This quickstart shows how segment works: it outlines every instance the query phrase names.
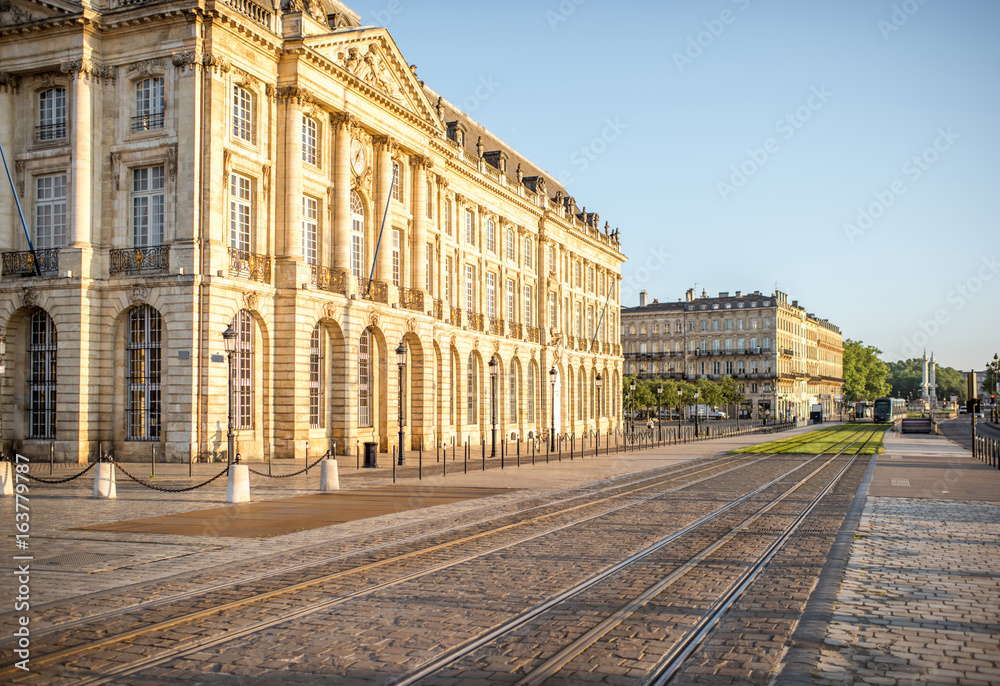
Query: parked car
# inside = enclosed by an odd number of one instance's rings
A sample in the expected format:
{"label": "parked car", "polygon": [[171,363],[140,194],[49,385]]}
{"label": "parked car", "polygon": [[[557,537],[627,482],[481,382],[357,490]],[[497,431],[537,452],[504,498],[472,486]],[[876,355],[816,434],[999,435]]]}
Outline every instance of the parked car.
{"label": "parked car", "polygon": [[710,419],[723,420],[727,418],[727,416],[725,412],[718,410],[708,410],[708,418]]}
{"label": "parked car", "polygon": [[967,414],[967,408],[963,406],[959,408],[959,414]]}

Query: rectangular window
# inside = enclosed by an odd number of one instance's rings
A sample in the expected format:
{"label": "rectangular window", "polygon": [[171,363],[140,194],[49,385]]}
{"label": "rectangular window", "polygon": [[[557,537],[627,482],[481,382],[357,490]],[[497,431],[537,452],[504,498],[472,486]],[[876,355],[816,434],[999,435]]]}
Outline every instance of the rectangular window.
{"label": "rectangular window", "polygon": [[451,236],[452,234],[452,202],[450,199],[445,201],[445,214],[444,218],[445,230],[446,235]]}
{"label": "rectangular window", "polygon": [[532,241],[530,237],[526,237],[524,241],[524,267],[531,268],[533,264],[533,246]]}
{"label": "rectangular window", "polygon": [[357,278],[363,278],[365,275],[363,270],[364,252],[364,239],[363,235],[355,233],[352,237],[351,251],[352,271],[353,276]]}
{"label": "rectangular window", "polygon": [[310,117],[303,117],[302,134],[302,160],[311,165],[317,166],[318,162],[318,124],[316,120]]}
{"label": "rectangular window", "polygon": [[577,288],[582,288],[582,270],[580,262],[574,262],[574,283]]}
{"label": "rectangular window", "polygon": [[465,265],[465,303],[466,311],[470,313],[476,312],[475,305],[475,268],[471,265]]}
{"label": "rectangular window", "polygon": [[52,140],[66,138],[66,92],[64,88],[51,88],[38,94],[38,122],[36,128],[36,138],[40,141]]}
{"label": "rectangular window", "polygon": [[594,292],[595,288],[595,274],[593,268],[588,268],[587,273],[587,292]]}
{"label": "rectangular window", "polygon": [[253,94],[248,90],[236,84],[233,91],[233,136],[250,143],[254,143],[254,101]]}
{"label": "rectangular window", "polygon": [[496,244],[495,225],[493,221],[489,220],[487,223],[486,239],[487,243],[487,251],[496,254]]}
{"label": "rectangular window", "polygon": [[578,338],[583,336],[582,311],[582,307],[580,303],[576,303],[574,306],[574,312],[575,316],[574,320],[575,324],[574,328],[575,334]]}
{"label": "rectangular window", "polygon": [[450,306],[452,303],[452,277],[453,269],[451,256],[446,256],[445,261],[445,268],[444,299]]}
{"label": "rectangular window", "polygon": [[551,327],[556,327],[558,322],[557,317],[557,307],[556,294],[550,291],[548,301],[549,308],[548,321],[548,325]]}
{"label": "rectangular window", "polygon": [[249,252],[251,247],[252,187],[251,179],[236,173],[232,173],[230,179],[230,247],[235,250]]}
{"label": "rectangular window", "polygon": [[[594,311],[592,306],[588,306],[587,311],[587,334],[588,342],[593,338],[594,334]],[[655,342],[654,344],[654,353],[655,351]]]}
{"label": "rectangular window", "polygon": [[471,210],[466,210],[465,215],[465,243],[469,245],[474,245],[473,220],[473,214]]}
{"label": "rectangular window", "polygon": [[317,265],[317,259],[318,227],[319,207],[319,203],[317,199],[306,196],[303,197],[302,218],[302,245],[303,257],[306,263],[310,265]]}
{"label": "rectangular window", "polygon": [[428,294],[432,294],[434,282],[433,275],[433,248],[432,244],[425,244],[425,283],[424,287]]}
{"label": "rectangular window", "polygon": [[506,283],[507,301],[507,312],[506,312],[508,320],[512,323],[516,321],[515,287],[515,282],[509,278]]}
{"label": "rectangular window", "polygon": [[392,279],[395,286],[400,286],[401,272],[401,237],[399,229],[392,229]]}
{"label": "rectangular window", "polygon": [[549,258],[548,261],[548,268],[550,273],[555,274],[557,271],[556,255],[556,251],[554,246],[549,246],[548,251]]}
{"label": "rectangular window", "polygon": [[427,180],[426,185],[426,216],[429,220],[433,218],[433,212],[434,204],[432,184],[430,180]]}
{"label": "rectangular window", "polygon": [[160,77],[152,77],[136,82],[135,87],[135,105],[131,128],[133,133],[151,130],[162,129],[164,125],[164,79]]}
{"label": "rectangular window", "polygon": [[254,377],[254,323],[249,313],[244,310],[237,314],[235,369],[235,403],[236,407],[235,428],[239,430],[253,430],[253,412],[254,406],[253,399]]}
{"label": "rectangular window", "polygon": [[46,249],[63,247],[66,243],[67,221],[67,178],[66,174],[55,175],[36,178],[35,211],[35,248]]}
{"label": "rectangular window", "polygon": [[528,327],[533,325],[532,287],[528,285],[524,285],[524,324]]}
{"label": "rectangular window", "polygon": [[321,380],[322,368],[321,345],[321,331],[317,325],[312,332],[310,343],[309,384],[309,400],[310,428],[322,428],[321,393],[322,384]]}
{"label": "rectangular window", "polygon": [[508,229],[506,233],[506,259],[513,261],[516,260],[514,237],[514,230]]}
{"label": "rectangular window", "polygon": [[164,202],[164,166],[132,169],[132,247],[149,247],[163,244]]}
{"label": "rectangular window", "polygon": [[487,273],[486,277],[487,313],[487,317],[490,319],[496,319],[496,292],[495,275],[492,273]]}
{"label": "rectangular window", "polygon": [[402,184],[403,180],[400,166],[398,162],[394,161],[392,164],[392,199],[398,202],[402,202]]}

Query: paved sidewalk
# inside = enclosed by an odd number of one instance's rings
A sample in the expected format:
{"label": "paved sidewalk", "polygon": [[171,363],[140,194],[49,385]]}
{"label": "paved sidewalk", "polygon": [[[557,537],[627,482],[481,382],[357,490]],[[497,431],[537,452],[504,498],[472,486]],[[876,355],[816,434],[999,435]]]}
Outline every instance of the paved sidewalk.
{"label": "paved sidewalk", "polygon": [[879,456],[864,508],[853,534],[848,561],[839,569],[841,585],[831,606],[823,609],[822,593],[812,597],[806,615],[825,616],[827,629],[821,637],[797,633],[776,684],[948,684],[977,685],[1000,684],[1000,575],[997,571],[1000,546],[1000,472],[972,459],[970,452],[940,436],[904,437],[889,435],[886,454]]}

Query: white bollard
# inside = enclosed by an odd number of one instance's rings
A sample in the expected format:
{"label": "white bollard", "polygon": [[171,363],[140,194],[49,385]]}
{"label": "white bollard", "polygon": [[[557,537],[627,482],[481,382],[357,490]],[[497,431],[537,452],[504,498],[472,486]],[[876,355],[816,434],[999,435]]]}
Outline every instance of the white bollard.
{"label": "white bollard", "polygon": [[116,482],[115,467],[113,463],[105,462],[97,464],[95,468],[94,487],[94,498],[103,499],[116,499]]}
{"label": "white bollard", "polygon": [[14,494],[14,466],[12,462],[8,461],[3,461],[0,470],[0,493],[4,496],[10,496]]}
{"label": "white bollard", "polygon": [[339,478],[338,465],[336,459],[324,459],[321,463],[321,492],[329,492],[339,490]]}
{"label": "white bollard", "polygon": [[249,469],[247,465],[239,464],[234,464],[230,466],[228,478],[227,493],[227,503],[233,503],[250,502]]}

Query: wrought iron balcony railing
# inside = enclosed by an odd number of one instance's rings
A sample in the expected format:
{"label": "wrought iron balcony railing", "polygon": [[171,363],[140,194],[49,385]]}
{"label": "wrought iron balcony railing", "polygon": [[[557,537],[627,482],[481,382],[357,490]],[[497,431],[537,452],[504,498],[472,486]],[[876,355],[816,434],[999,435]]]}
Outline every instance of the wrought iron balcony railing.
{"label": "wrought iron balcony railing", "polygon": [[367,299],[384,304],[388,304],[388,286],[385,282],[359,277],[359,291],[363,299]]}
{"label": "wrought iron balcony railing", "polygon": [[132,117],[131,129],[132,133],[162,129],[164,126],[164,111],[144,114]]}
{"label": "wrought iron balcony railing", "polygon": [[404,287],[400,289],[400,306],[406,309],[419,312],[424,312],[424,295],[422,291],[414,289],[409,289]]}
{"label": "wrought iron balcony railing", "polygon": [[511,338],[523,338],[523,325],[510,320],[507,324],[508,324],[509,334]]}
{"label": "wrought iron balcony railing", "polygon": [[111,249],[109,253],[110,259],[109,272],[111,276],[126,274],[133,274],[163,272],[167,271],[169,266],[169,247],[162,245],[120,249]]}
{"label": "wrought iron balcony railing", "polygon": [[454,326],[461,326],[462,322],[462,309],[452,306],[451,309],[450,316],[451,324]]}
{"label": "wrought iron balcony railing", "polygon": [[336,270],[321,266],[313,265],[311,268],[311,284],[318,289],[330,292],[346,295],[347,291],[347,274],[342,270]]}
{"label": "wrought iron balcony railing", "polygon": [[484,331],[484,315],[480,313],[470,312],[468,317],[469,323],[469,327],[474,330],[481,332]]}
{"label": "wrought iron balcony railing", "polygon": [[534,326],[525,326],[525,341],[533,343],[539,343],[539,328]]}
{"label": "wrought iron balcony railing", "polygon": [[35,126],[35,135],[37,141],[42,141],[62,139],[66,138],[66,121],[53,123],[44,125]]}
{"label": "wrought iron balcony railing", "polygon": [[502,319],[494,318],[490,318],[489,333],[496,336],[503,336],[505,331],[505,323]]}
{"label": "wrought iron balcony railing", "polygon": [[442,299],[435,299],[433,306],[433,314],[436,319],[443,321],[444,317],[444,305]]}
{"label": "wrought iron balcony railing", "polygon": [[230,266],[229,272],[231,277],[235,277],[267,283],[271,283],[271,261],[269,256],[252,253],[248,251],[229,248]]}
{"label": "wrought iron balcony railing", "polygon": [[35,274],[36,259],[39,274],[50,275],[58,272],[58,264],[59,248],[37,249],[33,253],[29,251],[9,252],[2,253],[2,275],[30,275]]}

